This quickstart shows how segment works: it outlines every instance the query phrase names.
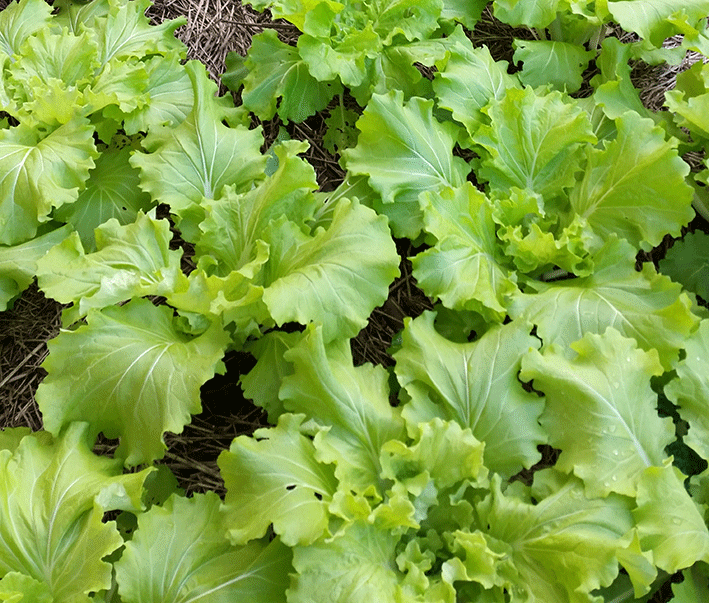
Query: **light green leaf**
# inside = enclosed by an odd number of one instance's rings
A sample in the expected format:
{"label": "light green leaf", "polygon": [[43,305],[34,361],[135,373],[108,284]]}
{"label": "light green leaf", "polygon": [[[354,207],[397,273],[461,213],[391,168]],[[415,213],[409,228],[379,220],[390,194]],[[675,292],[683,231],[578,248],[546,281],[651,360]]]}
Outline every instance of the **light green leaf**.
{"label": "light green leaf", "polygon": [[659,244],[667,233],[679,238],[681,228],[693,218],[694,212],[691,207],[694,191],[685,181],[690,168],[676,152],[677,140],[666,141],[664,131],[648,119],[643,118],[633,112],[626,112],[616,120],[617,138],[600,149],[588,149],[588,167],[580,184],[573,189],[570,196],[572,209],[589,223],[595,234],[605,239],[614,233],[626,239],[636,248],[648,248]]}
{"label": "light green leaf", "polygon": [[484,9],[488,5],[488,0],[444,0],[441,16],[441,20],[451,21],[455,20],[461,23],[468,29],[472,31],[479,20]]}
{"label": "light green leaf", "polygon": [[66,223],[70,223],[79,234],[84,249],[88,252],[95,251],[96,245],[94,230],[112,218],[124,225],[135,222],[141,210],[146,213],[152,204],[149,196],[139,189],[139,172],[129,164],[130,149],[126,147],[122,149],[108,148],[95,161],[95,167],[90,173],[85,189],[81,191],[77,199],[74,203],[63,206],[54,212],[54,218]]}
{"label": "light green leaf", "polygon": [[709,121],[707,117],[709,109],[709,67],[705,67],[704,61],[698,61],[688,69],[677,76],[676,87],[665,92],[666,105],[672,113],[677,125],[689,129],[696,138],[709,138]]}
{"label": "light green leaf", "polygon": [[203,201],[206,217],[199,226],[200,232],[196,247],[197,260],[201,258],[200,265],[211,273],[225,276],[235,270],[243,271],[259,254],[259,242],[271,243],[267,233],[269,225],[272,221],[285,217],[300,228],[313,217],[317,203],[312,193],[319,187],[313,167],[297,155],[307,150],[307,143],[295,141],[287,141],[275,147],[274,152],[279,164],[276,172],[248,192],[240,193],[232,186],[225,186],[222,195],[214,200]]}
{"label": "light green leaf", "polygon": [[490,101],[503,99],[508,89],[520,87],[519,80],[507,73],[507,61],[494,61],[487,46],[473,47],[471,41],[465,36],[456,36],[456,43],[445,59],[436,63],[437,71],[434,78],[433,86],[439,106],[450,111],[455,119],[464,125],[470,135],[474,134],[480,124],[486,122],[486,117],[481,111]]}
{"label": "light green leaf", "polygon": [[651,467],[644,471],[638,483],[637,500],[637,508],[633,510],[641,545],[644,550],[651,551],[653,560],[657,567],[671,573],[690,566],[697,561],[709,562],[709,532],[698,507],[689,495],[683,484],[685,476],[668,461],[662,466]]}
{"label": "light green leaf", "polygon": [[77,307],[71,311],[71,323],[83,316],[92,308],[101,308],[136,297],[165,295],[180,288],[186,280],[180,269],[182,250],[170,250],[169,246],[172,235],[168,220],[156,220],[153,216],[140,213],[136,222],[125,226],[121,225],[113,218],[96,229],[97,252],[86,253],[77,233],[73,233],[60,244],[51,249],[37,264],[38,285],[46,294],[62,303],[75,303]]}
{"label": "light green leaf", "polygon": [[10,2],[0,14],[0,62],[2,58],[2,53],[10,57],[20,54],[20,50],[24,42],[32,36],[47,27],[51,21],[52,7],[43,0],[25,0],[21,2]]}
{"label": "light green leaf", "polygon": [[[485,445],[474,437],[470,428],[464,427],[454,421],[444,421],[439,418],[435,418],[428,422],[418,424],[413,444],[407,445],[399,440],[392,440],[384,444],[382,451],[383,476],[406,485],[410,492],[420,495],[422,491],[417,487],[421,472],[425,473],[426,481],[432,480],[438,491],[456,486],[466,480],[473,482],[484,482],[488,472],[483,463],[483,453]],[[415,431],[412,424],[411,431]]]}
{"label": "light green leaf", "polygon": [[188,498],[173,495],[161,506],[154,505],[149,511],[138,516],[138,528],[115,565],[118,590],[122,603],[187,603],[195,601],[208,601],[212,603],[231,603],[235,601],[268,601],[272,603],[286,602],[285,592],[289,582],[288,575],[292,568],[290,550],[277,540],[272,542],[254,541],[242,547],[232,547],[224,536],[225,526],[220,511],[220,499],[214,492],[209,492]]}
{"label": "light green leaf", "polygon": [[43,136],[40,132],[22,124],[16,127],[0,130],[0,244],[15,245],[35,236],[40,223],[48,221],[52,208],[75,201],[89,177],[89,171],[95,166],[94,161],[98,155],[93,140],[93,129],[86,119],[76,119]]}
{"label": "light green leaf", "polygon": [[281,331],[272,331],[248,345],[246,351],[257,359],[254,368],[240,378],[244,396],[268,412],[269,422],[274,425],[285,410],[278,394],[283,378],[293,373],[293,365],[284,358],[284,353],[295,345],[302,336],[300,332],[290,333],[285,333]]}
{"label": "light green leaf", "polygon": [[503,22],[513,26],[523,26],[543,29],[550,25],[552,21],[556,18],[558,6],[563,0],[549,0],[545,2],[539,2],[536,0],[495,0],[493,4],[495,17]]}
{"label": "light green leaf", "polygon": [[144,67],[148,78],[143,91],[151,99],[141,107],[137,108],[127,115],[115,116],[124,119],[124,130],[129,135],[133,135],[139,132],[148,132],[157,127],[164,125],[175,127],[183,122],[194,106],[194,94],[188,71],[181,65],[178,53],[173,53],[167,57],[159,56],[144,61]]}
{"label": "light green leaf", "polygon": [[542,40],[523,40],[515,39],[513,43],[515,48],[514,62],[523,61],[523,68],[519,76],[522,83],[533,87],[549,85],[553,88],[563,92],[572,93],[578,91],[583,82],[583,74],[591,59],[595,58],[595,53],[586,50],[583,46],[566,42]]}
{"label": "light green leaf", "polygon": [[101,64],[104,65],[116,59],[124,60],[130,58],[142,59],[149,55],[177,53],[184,59],[187,48],[175,35],[175,30],[188,21],[184,16],[174,19],[163,20],[159,25],[153,25],[145,14],[152,4],[150,0],[109,0],[109,9],[104,26],[93,28],[99,46]]}
{"label": "light green leaf", "polygon": [[399,601],[398,593],[404,576],[397,568],[395,562],[398,537],[393,533],[362,522],[357,522],[347,526],[345,531],[333,540],[295,548],[293,562],[297,577],[288,592],[288,603],[312,603],[317,592],[317,599],[334,603],[367,603],[373,601]]}
{"label": "light green leaf", "polygon": [[373,309],[386,301],[391,283],[399,273],[399,258],[385,219],[370,209],[354,201],[340,200],[334,208],[331,222],[314,230],[312,236],[305,236],[292,222],[284,220],[271,224],[268,234],[271,250],[264,274],[266,281],[263,299],[276,323],[280,325],[293,321],[303,324],[313,321],[322,325],[322,335],[326,342],[336,338],[352,338],[364,327]]}
{"label": "light green leaf", "polygon": [[286,124],[290,121],[298,123],[326,107],[330,100],[343,90],[337,82],[329,81],[320,82],[311,75],[306,64],[296,49],[280,41],[275,30],[271,29],[254,36],[245,63],[250,72],[243,81],[244,87],[242,94],[243,105],[263,120],[271,119],[277,113]]}
{"label": "light green leaf", "polygon": [[406,319],[402,347],[394,356],[396,360],[395,372],[399,381],[411,398],[404,406],[402,413],[410,433],[415,433],[417,425],[439,417],[471,429],[473,436],[485,444],[484,458],[486,467],[507,477],[514,475],[524,467],[529,467],[540,459],[536,446],[546,442],[546,436],[537,423],[545,402],[535,394],[524,391],[517,379],[521,359],[527,350],[539,348],[539,341],[530,335],[528,325],[517,323],[493,327],[475,342],[462,344],[450,342],[436,332],[434,326],[435,313],[427,312],[415,320]]}
{"label": "light green leaf", "polygon": [[484,111],[491,120],[491,125],[479,126],[472,141],[484,149],[478,175],[489,182],[491,188],[506,191],[513,187],[527,189],[549,198],[562,194],[563,190],[576,184],[576,174],[582,167],[583,150],[596,140],[589,117],[587,112],[559,92],[541,94],[528,87],[523,90],[511,88],[501,100],[492,101]]}
{"label": "light green leaf", "polygon": [[[44,432],[28,435],[22,439],[14,453],[6,449],[0,452],[0,575],[20,573],[46,585],[55,603],[90,603],[89,593],[108,588],[111,583],[111,565],[101,559],[124,544],[113,521],[102,522],[104,513],[113,510],[139,511],[143,483],[150,469],[134,474],[123,475],[121,461],[94,455],[91,450],[94,443],[87,423],[74,423],[59,437],[53,440]],[[32,580],[17,578],[9,582],[22,582],[26,588]],[[32,584],[41,594],[42,588]],[[7,586],[4,579],[0,585]]]}
{"label": "light green leaf", "polygon": [[682,240],[676,241],[673,247],[669,249],[664,259],[659,262],[660,271],[704,299],[709,301],[709,235],[701,231],[696,231],[691,233],[687,233]]}
{"label": "light green leaf", "polygon": [[486,197],[469,182],[457,189],[445,189],[439,193],[422,193],[420,202],[424,215],[424,229],[437,239],[433,247],[415,256],[412,261],[414,275],[420,287],[432,298],[439,298],[446,307],[456,310],[474,310],[492,322],[502,322],[507,313],[506,308],[508,298],[517,291],[515,274],[507,269],[502,263],[504,259],[497,239],[492,206]]}
{"label": "light green leaf", "polygon": [[656,354],[638,349],[634,340],[626,338],[610,327],[603,335],[587,334],[571,346],[578,354],[572,361],[555,351],[555,346],[545,347],[544,352],[530,351],[522,360],[521,380],[534,380],[534,388],[546,394],[546,407],[539,420],[549,435],[549,443],[562,451],[555,467],[564,472],[573,473],[584,481],[587,497],[606,496],[613,491],[630,497],[636,495],[642,472],[648,467],[662,465],[666,457],[664,448],[676,438],[671,418],[660,419],[656,410],[657,396],[650,386],[650,377],[664,373]]}
{"label": "light green leaf", "polygon": [[642,117],[652,118],[654,114],[645,107],[640,98],[639,91],[635,86],[631,78],[631,47],[621,42],[616,37],[607,37],[602,44],[602,50],[597,59],[597,65],[601,72],[590,80],[595,89],[593,100],[600,106],[607,117],[614,120],[627,111],[633,111]]}
{"label": "light green leaf", "polygon": [[357,124],[360,131],[357,146],[343,153],[348,171],[353,174],[366,174],[373,189],[382,195],[383,203],[397,203],[405,207],[408,215],[404,220],[391,223],[394,235],[415,238],[422,228],[422,215],[418,205],[419,194],[425,191],[440,191],[447,187],[457,188],[463,185],[469,168],[465,161],[451,154],[457,137],[456,127],[450,123],[440,123],[433,116],[433,102],[418,98],[411,98],[405,105],[402,93],[394,91],[385,96],[374,95]]}
{"label": "light green leaf", "polygon": [[[479,533],[460,530],[452,534],[460,558],[471,561],[465,564],[473,579],[485,584],[484,580],[491,580],[499,589],[504,588],[509,594],[509,600],[514,603],[529,601],[588,603],[597,600],[589,594],[597,588],[610,584],[618,573],[616,551],[626,533],[633,525],[630,509],[631,501],[614,494],[605,499],[588,499],[584,495],[582,482],[571,476],[564,476],[551,469],[536,473],[532,494],[537,503],[533,504],[501,492],[499,477],[494,476],[491,495],[476,507],[484,541],[480,542]],[[482,554],[494,568],[495,574],[482,576],[476,558]],[[444,577],[447,566],[454,565],[449,561],[443,564]],[[489,601],[505,601],[501,598]]]}
{"label": "light green leaf", "polygon": [[25,243],[14,246],[0,246],[0,311],[4,311],[10,307],[12,301],[30,285],[37,271],[37,261],[45,255],[51,248],[60,243],[71,233],[71,226],[64,226],[45,233]]}
{"label": "light green leaf", "polygon": [[612,238],[593,258],[595,269],[591,276],[548,283],[535,282],[530,284],[538,293],[517,294],[509,305],[509,316],[522,318],[537,325],[537,333],[546,345],[557,344],[560,352],[587,333],[601,334],[609,327],[613,327],[626,337],[633,338],[641,348],[647,351],[656,350],[664,368],[670,370],[688,336],[697,327],[698,319],[691,311],[691,301],[678,285],[665,276],[658,275],[650,264],[645,263],[640,273],[634,270],[635,252],[627,242]]}
{"label": "light green leaf", "polygon": [[42,582],[24,574],[16,572],[10,572],[0,579],[0,601],[6,601],[10,603],[19,603],[24,600],[27,603],[53,603],[52,593],[46,582]]}
{"label": "light green leaf", "polygon": [[636,33],[642,38],[649,41],[656,47],[661,47],[664,40],[677,33],[669,19],[679,14],[686,14],[694,23],[704,19],[709,12],[709,0],[617,0],[607,2],[607,7],[613,18],[624,30]]}
{"label": "light green leaf", "polygon": [[324,535],[329,535],[328,527],[329,519],[328,507],[337,488],[333,467],[318,462],[312,440],[301,433],[304,416],[288,414],[280,415],[277,427],[257,430],[252,436],[240,436],[233,441],[229,450],[222,452],[219,458],[219,466],[227,491],[224,508],[230,539],[236,544],[243,544],[252,539],[264,536],[271,525],[283,543],[289,546],[308,545]]}
{"label": "light green leaf", "polygon": [[292,412],[305,414],[312,429],[317,432],[314,440],[317,461],[336,464],[335,474],[339,482],[356,493],[382,494],[380,455],[382,445],[389,440],[404,438],[404,423],[399,410],[390,406],[388,396],[388,375],[381,366],[365,365],[354,367],[348,340],[339,339],[326,347],[323,341],[321,328],[310,325],[301,341],[285,354],[285,359],[293,364],[293,373],[284,379],[280,394],[284,407]]}
{"label": "light green leaf", "polygon": [[37,391],[36,397],[44,418],[45,428],[53,434],[59,433],[62,427],[75,420],[88,420],[93,436],[102,431],[107,438],[122,438],[115,455],[125,460],[126,466],[135,466],[162,457],[165,447],[162,437],[165,431],[180,432],[193,415],[201,411],[199,388],[212,377],[229,341],[220,324],[215,323],[202,335],[195,337],[186,336],[175,328],[172,309],[167,306],[156,307],[148,300],[136,299],[123,306],[113,306],[88,312],[87,324],[74,331],[64,331],[49,343],[50,354],[42,365],[49,373]]}
{"label": "light green leaf", "polygon": [[687,338],[684,345],[686,356],[676,367],[677,377],[665,386],[664,391],[668,398],[678,405],[680,416],[689,423],[689,431],[684,437],[684,442],[692,448],[705,459],[709,460],[709,409],[706,404],[709,399],[709,320],[703,320],[696,331]]}
{"label": "light green leaf", "polygon": [[[194,107],[186,119],[176,128],[153,129],[142,143],[148,153],[134,153],[131,158],[131,164],[140,169],[142,187],[155,201],[169,204],[173,212],[179,215],[204,198],[215,199],[220,196],[225,185],[234,185],[241,192],[249,190],[254,182],[262,178],[266,160],[259,150],[263,140],[259,129],[251,130],[240,124],[235,127],[229,127],[223,124],[224,120],[234,119],[236,110],[223,100],[215,99],[216,84],[209,79],[203,66],[196,62],[189,62],[186,67],[194,89]],[[184,236],[194,235],[196,226],[190,222],[191,233],[182,232]]]}

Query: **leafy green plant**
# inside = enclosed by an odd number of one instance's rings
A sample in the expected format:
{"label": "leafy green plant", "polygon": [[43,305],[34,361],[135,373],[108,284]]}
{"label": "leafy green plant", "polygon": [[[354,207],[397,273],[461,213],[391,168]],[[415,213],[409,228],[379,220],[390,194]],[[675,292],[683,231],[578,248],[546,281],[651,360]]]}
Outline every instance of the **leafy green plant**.
{"label": "leafy green plant", "polygon": [[[704,290],[666,261],[661,275],[648,263],[636,271],[636,254],[682,232],[703,200],[705,174],[693,176],[681,153],[704,148],[705,68],[693,67],[667,96],[668,116],[655,115],[643,107],[629,77],[632,57],[654,60],[707,45],[700,21],[705,2],[684,2],[670,11],[666,2],[493,2],[494,13],[509,24],[533,29],[541,43],[516,42],[517,75],[468,38],[485,2],[262,3],[304,32],[295,49],[264,32],[243,61],[232,56],[226,82],[243,89],[244,107],[216,94],[216,86],[171,36],[181,21],[149,26],[143,0],[97,0],[87,5],[21,0],[0,14],[0,163],[8,175],[0,184],[0,292],[9,304],[35,276],[45,294],[70,306],[44,366],[49,374],[36,392],[46,430],[9,429],[0,433],[0,599],[14,601],[323,601],[615,603],[648,599],[671,574],[684,579],[673,587],[677,603],[700,599],[709,587],[709,382],[709,320],[694,296]],[[227,350],[248,351],[257,363],[242,379],[245,395],[267,411],[271,426],[237,438],[218,460],[227,491],[222,502],[213,492],[184,498],[168,475],[148,466],[164,454],[164,432],[179,432],[199,409],[199,388],[217,371]],[[413,274],[437,310],[408,319],[393,351],[394,368],[353,363],[350,342],[385,298],[400,263],[391,234],[414,242]],[[250,114],[298,122],[348,89],[363,107],[356,139],[347,131],[354,114],[332,112],[332,148],[340,153],[348,175],[337,191],[322,193],[301,141],[282,140],[264,154],[262,132],[250,125]],[[571,97],[590,58],[600,67],[587,98]],[[98,433],[121,440],[112,460],[91,452]],[[643,39],[630,45],[604,35],[611,19]],[[665,36],[685,33],[681,51],[660,51]],[[432,79],[421,77],[416,61],[436,69]],[[303,331],[282,332],[284,323],[299,323]],[[539,468],[543,450],[557,459]],[[539,66],[543,58],[555,67],[545,75]],[[192,269],[182,269],[187,243]]]}

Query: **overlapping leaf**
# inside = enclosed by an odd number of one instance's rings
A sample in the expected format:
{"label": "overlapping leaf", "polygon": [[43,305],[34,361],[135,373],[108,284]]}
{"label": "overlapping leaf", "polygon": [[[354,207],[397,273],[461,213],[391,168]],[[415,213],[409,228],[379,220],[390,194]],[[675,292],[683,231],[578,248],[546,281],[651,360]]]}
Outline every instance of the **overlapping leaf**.
{"label": "overlapping leaf", "polygon": [[125,305],[89,311],[86,324],[73,331],[65,331],[49,343],[50,353],[43,366],[49,374],[37,390],[37,400],[43,415],[45,428],[55,434],[72,421],[87,421],[94,436],[101,432],[109,438],[120,437],[121,443],[115,454],[125,460],[126,465],[138,465],[162,457],[166,448],[162,438],[164,431],[181,432],[193,414],[201,410],[199,387],[213,376],[229,340],[219,323],[214,323],[206,332],[196,337],[187,336],[176,328],[172,310],[166,306],[155,307],[149,300],[137,299]]}
{"label": "overlapping leaf", "polygon": [[202,600],[217,603],[228,603],[234,601],[268,601],[272,603],[286,602],[285,592],[289,582],[288,575],[291,569],[291,551],[277,540],[272,542],[254,541],[242,547],[231,546],[224,535],[225,526],[219,510],[220,500],[216,493],[210,492],[187,498],[173,495],[161,506],[156,505],[138,517],[138,529],[115,566],[119,593],[124,603],[184,603]]}
{"label": "overlapping leaf", "polygon": [[555,467],[566,472],[573,473],[584,481],[587,496],[606,496],[613,491],[630,497],[636,495],[641,474],[647,467],[662,466],[666,456],[665,447],[675,439],[674,428],[670,418],[661,419],[656,412],[657,397],[650,386],[650,378],[663,372],[656,353],[638,349],[634,341],[623,337],[611,327],[602,335],[587,334],[571,346],[578,355],[571,360],[556,352],[553,345],[542,352],[532,351],[522,359],[521,379],[534,381],[534,388],[546,394],[546,408],[539,419],[549,435],[549,443],[562,451]]}
{"label": "overlapping leaf", "polygon": [[114,522],[102,522],[104,513],[113,510],[140,511],[142,486],[149,470],[122,476],[122,463],[118,460],[95,456],[91,450],[94,443],[87,423],[74,423],[60,436],[54,439],[46,432],[25,435],[14,450],[0,449],[0,576],[4,576],[0,590],[11,587],[11,583],[27,596],[32,592],[38,597],[51,593],[51,601],[58,603],[91,602],[90,593],[109,588],[111,584],[111,565],[102,559],[124,544]]}
{"label": "overlapping leaf", "polygon": [[463,185],[469,168],[463,160],[452,155],[457,133],[454,124],[437,122],[432,113],[433,103],[419,98],[412,98],[408,103],[404,103],[402,94],[395,91],[383,96],[374,95],[357,124],[360,133],[356,148],[345,151],[344,155],[347,169],[353,174],[366,174],[373,189],[382,195],[382,210],[386,211],[388,204],[397,203],[406,209],[396,215],[398,219],[391,222],[394,235],[414,238],[423,227],[421,211],[418,206],[419,194],[425,191],[440,191],[447,187],[455,188]]}
{"label": "overlapping leaf", "polygon": [[555,342],[562,351],[587,333],[602,334],[609,327],[613,327],[626,337],[633,338],[641,348],[647,351],[656,350],[665,369],[670,369],[686,339],[698,324],[698,319],[691,311],[691,301],[676,283],[672,283],[667,277],[657,274],[649,264],[645,264],[641,272],[634,271],[634,250],[625,242],[611,238],[594,257],[595,270],[591,276],[550,283],[534,282],[533,287],[538,293],[518,294],[509,305],[510,316],[523,318],[537,325],[537,333],[546,346]]}
{"label": "overlapping leaf", "polygon": [[524,391],[517,380],[521,358],[527,350],[539,348],[539,341],[529,335],[529,329],[523,322],[492,328],[477,341],[463,344],[450,342],[436,332],[434,326],[435,313],[427,313],[415,320],[407,322],[401,350],[395,353],[397,378],[412,399],[404,406],[402,414],[410,431],[418,424],[437,417],[457,422],[464,428],[470,428],[477,439],[485,444],[485,466],[507,477],[540,460],[536,446],[546,442],[546,436],[537,423],[545,402],[537,396]]}
{"label": "overlapping leaf", "polygon": [[328,506],[337,487],[333,466],[320,463],[316,460],[315,448],[311,439],[301,433],[302,415],[283,414],[279,419],[277,427],[258,430],[253,437],[243,436],[236,438],[229,449],[220,455],[219,465],[227,490],[224,509],[227,515],[229,537],[236,543],[245,543],[254,538],[263,537],[272,523],[274,531],[285,545],[310,544],[328,533]]}
{"label": "overlapping leaf", "polygon": [[493,207],[486,197],[467,182],[464,186],[454,189],[445,189],[439,193],[421,194],[421,204],[425,231],[437,238],[433,247],[415,256],[412,261],[413,273],[422,289],[432,298],[439,298],[446,307],[457,310],[475,310],[490,321],[497,322],[504,320],[508,298],[517,291],[516,275],[503,264],[504,258],[496,237],[496,227],[493,217]]}

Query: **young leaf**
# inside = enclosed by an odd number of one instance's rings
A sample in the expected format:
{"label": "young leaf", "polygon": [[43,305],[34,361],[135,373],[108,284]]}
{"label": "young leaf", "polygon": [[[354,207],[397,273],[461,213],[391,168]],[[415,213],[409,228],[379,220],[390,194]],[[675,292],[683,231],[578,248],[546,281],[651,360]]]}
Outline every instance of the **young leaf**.
{"label": "young leaf", "polygon": [[555,89],[569,94],[578,91],[582,84],[583,80],[582,74],[595,54],[582,46],[565,42],[542,40],[514,40],[514,62],[523,61],[523,68],[519,76],[522,83],[533,87],[549,85]]}
{"label": "young leaf", "polygon": [[[216,84],[209,79],[203,66],[193,61],[186,65],[194,90],[194,107],[186,119],[176,128],[155,129],[142,141],[147,153],[134,153],[130,163],[141,170],[141,186],[156,201],[169,204],[172,210],[179,215],[205,199],[217,199],[225,185],[234,185],[241,191],[249,190],[254,182],[262,178],[266,160],[260,151],[262,136],[259,129],[251,130],[244,126],[228,127],[222,122],[234,118],[236,110],[225,102],[214,97]],[[183,234],[192,239],[197,232],[194,218],[183,226]],[[197,211],[201,221],[204,213]],[[184,231],[189,226],[189,233]]]}
{"label": "young leaf", "polygon": [[37,270],[39,287],[49,296],[63,303],[75,303],[77,307],[72,309],[70,323],[86,315],[91,308],[102,308],[135,297],[168,294],[179,289],[186,280],[180,269],[182,250],[169,250],[169,244],[172,237],[169,222],[140,213],[135,223],[123,227],[113,218],[96,229],[97,252],[86,253],[77,233],[73,233],[38,261]]}
{"label": "young leaf", "polygon": [[[588,603],[594,600],[590,593],[601,586],[610,584],[618,573],[616,553],[624,536],[633,524],[630,512],[631,502],[624,497],[612,495],[605,499],[585,498],[582,483],[572,476],[564,476],[551,469],[536,474],[531,493],[535,500],[533,504],[501,490],[499,477],[494,475],[491,495],[475,507],[481,531],[459,530],[451,534],[456,557],[444,563],[443,576],[450,575],[450,579],[470,579],[495,586],[499,597],[503,588],[512,595],[509,601],[567,601],[571,603]],[[481,575],[480,556],[492,566],[492,573]],[[495,598],[489,593],[488,601],[503,601],[504,597]]]}
{"label": "young leaf", "polygon": [[537,423],[544,406],[544,399],[524,391],[517,379],[521,359],[527,350],[539,348],[539,341],[529,335],[529,329],[523,322],[493,327],[475,342],[462,344],[450,342],[436,332],[434,326],[435,313],[428,312],[414,320],[406,319],[402,348],[395,354],[397,378],[411,399],[403,408],[402,414],[410,432],[419,424],[439,417],[471,429],[474,436],[485,444],[484,455],[485,466],[505,477],[509,477],[540,460],[537,445],[546,443],[546,435]]}
{"label": "young leaf", "polygon": [[77,118],[46,135],[21,123],[17,127],[0,130],[0,229],[0,244],[15,245],[35,236],[40,223],[48,221],[52,208],[74,202],[78,197],[80,189],[84,187],[98,154],[93,141],[93,129],[86,119]]}
{"label": "young leaf", "polygon": [[697,561],[709,562],[709,532],[702,516],[701,509],[689,495],[683,484],[685,476],[668,461],[661,466],[650,467],[643,472],[638,483],[637,496],[637,507],[633,512],[641,545],[644,550],[651,551],[654,564],[659,568],[671,574],[681,569],[689,567]]}
{"label": "young leaf", "polygon": [[555,467],[564,472],[573,473],[584,481],[586,495],[604,497],[613,491],[630,497],[636,495],[641,474],[648,467],[662,465],[666,457],[664,449],[676,437],[670,417],[660,419],[655,408],[657,396],[650,386],[650,377],[664,373],[656,353],[639,350],[634,342],[610,327],[603,335],[587,334],[571,346],[578,355],[571,361],[555,350],[555,346],[545,347],[544,353],[530,351],[522,360],[521,379],[534,381],[534,388],[546,394],[546,407],[539,420],[549,435],[549,443],[562,451]]}
{"label": "young leaf", "polygon": [[491,120],[491,124],[479,127],[472,140],[484,150],[478,175],[489,182],[491,188],[506,191],[513,187],[529,190],[549,198],[562,194],[563,190],[576,184],[576,175],[581,169],[582,151],[596,140],[587,112],[559,92],[540,94],[529,88],[522,90],[511,88],[501,100],[491,102],[484,111]]}
{"label": "young leaf", "polygon": [[471,42],[466,36],[457,35],[457,30],[451,37],[456,43],[443,60],[436,62],[437,72],[434,78],[433,86],[439,107],[450,110],[455,120],[464,125],[470,135],[474,134],[479,125],[486,122],[486,118],[481,110],[493,100],[499,100],[504,97],[508,89],[520,87],[519,79],[507,73],[507,61],[494,61],[486,45],[474,49]]}
{"label": "young leaf", "polygon": [[244,87],[242,94],[243,105],[263,120],[271,119],[277,113],[285,123],[292,121],[298,123],[326,107],[330,100],[343,91],[337,81],[319,81],[310,74],[308,67],[295,48],[280,41],[275,30],[271,29],[254,36],[245,63],[250,72],[243,81]]}
{"label": "young leaf", "polygon": [[51,248],[60,243],[72,232],[70,226],[65,226],[50,231],[27,242],[16,246],[0,246],[0,311],[4,311],[11,306],[11,302],[30,285],[37,271],[37,261],[43,257]]}
{"label": "young leaf", "polygon": [[320,327],[309,326],[302,340],[285,354],[285,359],[293,364],[293,374],[285,378],[279,395],[286,409],[292,412],[305,414],[310,428],[317,432],[314,441],[318,461],[326,463],[335,463],[335,474],[342,487],[357,493],[382,494],[380,455],[382,445],[389,440],[404,438],[404,423],[399,410],[390,406],[388,398],[387,372],[382,368],[369,365],[354,367],[348,341],[340,339],[325,347]]}
{"label": "young leaf", "polygon": [[62,206],[54,214],[54,218],[65,223],[70,223],[79,234],[84,249],[88,252],[96,251],[96,242],[94,236],[95,229],[112,218],[124,225],[135,222],[141,210],[146,213],[152,205],[149,195],[142,192],[139,187],[139,172],[129,164],[130,148],[119,149],[107,149],[96,159],[95,167],[90,173],[86,186],[74,203]]}
{"label": "young leaf", "polygon": [[126,466],[134,466],[161,458],[166,448],[162,438],[164,431],[179,433],[190,420],[190,415],[201,411],[199,387],[212,377],[230,339],[217,322],[198,337],[188,337],[176,329],[172,309],[167,306],[154,307],[149,300],[137,299],[123,306],[110,306],[100,311],[91,310],[87,317],[88,324],[73,331],[64,331],[49,343],[50,353],[43,365],[49,374],[37,389],[37,399],[48,431],[57,435],[64,426],[75,420],[88,420],[93,437],[102,432],[109,438],[122,438],[115,455],[125,460]]}
{"label": "young leaf", "polygon": [[11,2],[0,13],[0,64],[3,60],[3,54],[8,57],[19,55],[21,46],[28,38],[47,27],[51,21],[52,7],[44,0],[25,0],[21,2]]}
{"label": "young leaf", "polygon": [[265,285],[263,299],[272,317],[279,325],[293,321],[303,324],[313,321],[323,325],[322,335],[326,342],[338,338],[352,338],[365,326],[373,309],[386,301],[390,284],[399,273],[399,259],[385,219],[370,209],[354,201],[340,200],[334,208],[331,222],[323,227],[318,227],[310,237],[304,235],[292,222],[283,220],[271,224],[267,232],[271,247],[271,254],[264,271]]}
{"label": "young leaf", "polygon": [[291,551],[277,540],[272,542],[254,541],[242,547],[232,547],[224,535],[226,527],[220,514],[220,499],[215,493],[209,492],[188,498],[173,495],[161,506],[155,505],[147,512],[138,516],[138,528],[115,565],[118,590],[122,603],[173,603],[203,600],[218,603],[227,603],[235,601],[268,601],[272,603],[286,603],[285,592],[289,582],[288,574],[291,570]]}
{"label": "young leaf", "polygon": [[506,313],[507,298],[517,291],[515,274],[509,271],[502,263],[503,259],[496,236],[493,218],[493,207],[484,195],[468,182],[464,186],[454,189],[446,189],[438,193],[422,193],[421,198],[425,230],[437,238],[435,246],[415,256],[412,261],[414,275],[422,289],[432,298],[440,298],[446,307],[457,310],[475,310],[492,322],[503,322]]}

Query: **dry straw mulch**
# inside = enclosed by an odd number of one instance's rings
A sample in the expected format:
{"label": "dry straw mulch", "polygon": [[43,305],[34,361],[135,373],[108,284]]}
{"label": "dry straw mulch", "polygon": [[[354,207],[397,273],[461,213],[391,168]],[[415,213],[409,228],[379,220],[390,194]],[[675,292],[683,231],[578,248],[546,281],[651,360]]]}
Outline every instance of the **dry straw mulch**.
{"label": "dry straw mulch", "polygon": [[[217,455],[239,434],[248,434],[266,423],[264,413],[243,399],[237,377],[251,366],[251,359],[244,354],[230,354],[226,360],[228,375],[217,377],[203,386],[203,411],[180,435],[168,434],[166,438],[169,448],[164,460],[176,474],[186,491],[214,490],[223,493],[223,486],[216,464]],[[46,341],[58,335],[62,306],[47,298],[33,284],[15,303],[13,308],[0,314],[0,428],[26,425],[36,430],[42,427],[41,416],[34,401],[34,393],[45,374],[40,366],[47,353]],[[244,55],[249,47],[253,36],[267,28],[275,28],[283,41],[296,42],[298,31],[288,23],[272,21],[267,13],[261,14],[235,0],[157,0],[147,13],[155,23],[185,15],[189,22],[177,31],[177,36],[188,46],[188,58],[202,61],[218,83],[227,53],[234,51]],[[372,313],[369,325],[352,343],[354,363],[371,362],[390,366],[393,362],[387,351],[395,334],[402,329],[404,316],[416,316],[432,305],[416,286],[407,257],[415,253],[408,242],[399,242],[402,276],[392,284],[388,301]],[[323,115],[318,115],[301,124],[288,125],[291,137],[310,141],[311,147],[306,156],[317,171],[322,190],[332,190],[344,175],[336,159],[323,149],[321,142],[324,131]],[[662,104],[664,91],[672,87],[678,71],[689,65],[638,70],[633,74],[647,106],[657,110]],[[529,32],[512,29],[494,20],[489,10],[473,33],[476,43],[486,43],[496,58],[510,61],[509,50],[512,36],[525,37]],[[267,141],[274,139],[280,124],[274,121],[262,124]],[[97,444],[97,451],[109,453],[116,443],[103,440]],[[0,0],[0,9],[8,5],[8,0]],[[228,93],[222,85],[220,93]]]}

